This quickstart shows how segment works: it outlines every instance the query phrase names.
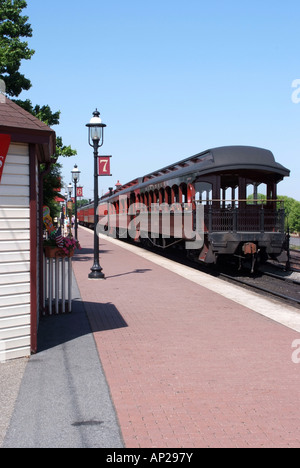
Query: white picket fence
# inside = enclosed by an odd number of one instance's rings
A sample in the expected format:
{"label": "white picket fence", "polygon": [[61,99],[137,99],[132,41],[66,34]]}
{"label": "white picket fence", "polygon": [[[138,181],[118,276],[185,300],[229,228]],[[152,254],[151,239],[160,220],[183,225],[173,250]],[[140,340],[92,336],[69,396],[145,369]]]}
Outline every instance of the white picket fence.
{"label": "white picket fence", "polygon": [[44,289],[43,300],[43,314],[48,315],[70,313],[72,310],[72,258],[46,258],[44,255],[44,263],[43,261],[44,272],[43,276],[44,280],[43,285]]}

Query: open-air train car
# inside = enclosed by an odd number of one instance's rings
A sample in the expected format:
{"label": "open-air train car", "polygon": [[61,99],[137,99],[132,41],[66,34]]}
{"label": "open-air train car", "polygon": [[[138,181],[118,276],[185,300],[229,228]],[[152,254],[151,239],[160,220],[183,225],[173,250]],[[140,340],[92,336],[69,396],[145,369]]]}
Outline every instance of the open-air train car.
{"label": "open-air train car", "polygon": [[[205,151],[134,180],[105,195],[99,202],[99,218],[108,233],[125,238],[129,231],[135,240],[165,248],[175,244],[188,245],[188,252],[198,259],[206,263],[215,263],[220,258],[229,257],[241,260],[249,256],[254,260],[278,259],[284,251],[285,233],[284,222],[285,218],[283,205],[277,198],[277,185],[285,177],[289,176],[290,171],[275,161],[273,154],[269,150],[248,146],[226,146]],[[89,205],[78,210],[79,223],[94,226],[93,205]],[[185,242],[191,239],[191,230],[195,233],[198,229],[201,241],[194,244]],[[200,225],[196,220],[198,213],[201,218]],[[192,228],[185,228],[191,220]]]}

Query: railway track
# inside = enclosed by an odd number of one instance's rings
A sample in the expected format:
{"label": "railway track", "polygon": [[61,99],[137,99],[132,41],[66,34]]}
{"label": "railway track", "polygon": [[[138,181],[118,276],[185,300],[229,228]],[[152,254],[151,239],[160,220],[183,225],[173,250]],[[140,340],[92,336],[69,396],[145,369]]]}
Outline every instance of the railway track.
{"label": "railway track", "polygon": [[291,249],[290,252],[290,268],[295,271],[299,271],[300,273],[300,251],[295,249]]}
{"label": "railway track", "polygon": [[240,273],[236,266],[222,267],[218,268],[214,267],[205,266],[201,263],[189,259],[181,252],[175,249],[169,252],[158,249],[154,249],[156,253],[195,269],[201,269],[203,272],[240,285],[249,289],[253,289],[262,294],[274,297],[281,301],[300,308],[300,279],[292,279],[286,271],[285,274],[278,274],[278,269],[272,264],[268,265],[269,271],[261,270],[252,275],[249,269],[243,269]]}
{"label": "railway track", "polygon": [[252,276],[236,276],[221,272],[220,277],[240,284],[251,289],[254,289],[262,293],[275,297],[299,307],[300,307],[300,282],[268,272],[261,272]]}
{"label": "railway track", "polygon": [[288,303],[296,308],[300,308],[300,279],[293,279],[289,276],[278,273],[278,269],[271,264],[267,266],[271,271],[261,270],[251,275],[250,267],[239,272],[235,266],[223,267],[218,268],[214,267],[205,266],[198,262],[193,261],[180,253],[180,251],[174,250],[170,252],[155,249],[155,252],[170,259],[181,263],[193,268],[198,269],[206,273],[240,285],[248,289],[253,290],[265,295],[276,298],[282,302]]}

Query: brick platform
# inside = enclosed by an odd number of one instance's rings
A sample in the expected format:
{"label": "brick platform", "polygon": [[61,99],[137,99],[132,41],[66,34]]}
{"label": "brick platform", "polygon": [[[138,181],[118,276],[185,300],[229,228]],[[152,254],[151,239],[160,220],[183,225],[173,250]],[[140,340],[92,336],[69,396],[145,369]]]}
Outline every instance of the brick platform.
{"label": "brick platform", "polygon": [[89,280],[88,274],[93,263],[93,232],[80,228],[79,239],[83,248],[74,257],[73,268],[90,322],[116,410],[126,447],[158,448],[229,447],[300,447],[300,365],[292,362],[292,342],[299,338],[299,333],[267,318],[237,303],[106,240],[100,240],[100,262],[107,279],[103,281]]}

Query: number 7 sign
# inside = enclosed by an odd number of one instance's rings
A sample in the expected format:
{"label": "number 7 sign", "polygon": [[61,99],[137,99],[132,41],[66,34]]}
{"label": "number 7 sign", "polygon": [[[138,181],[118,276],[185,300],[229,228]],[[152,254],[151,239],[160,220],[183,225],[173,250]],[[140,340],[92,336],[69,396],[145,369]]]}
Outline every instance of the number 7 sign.
{"label": "number 7 sign", "polygon": [[110,158],[113,156],[101,156],[99,157],[98,158],[98,176],[111,176],[110,169]]}

